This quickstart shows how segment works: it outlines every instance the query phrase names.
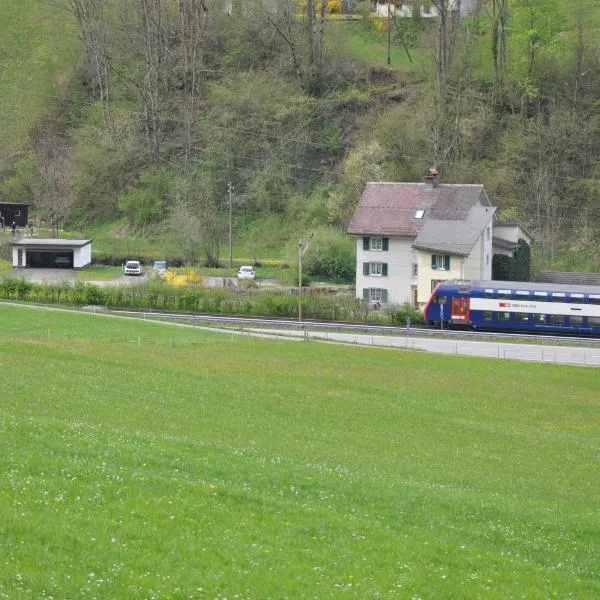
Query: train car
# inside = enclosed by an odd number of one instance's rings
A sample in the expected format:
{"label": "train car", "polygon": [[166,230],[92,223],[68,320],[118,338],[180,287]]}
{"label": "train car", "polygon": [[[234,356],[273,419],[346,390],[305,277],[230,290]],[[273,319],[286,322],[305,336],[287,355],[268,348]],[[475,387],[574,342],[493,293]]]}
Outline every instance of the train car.
{"label": "train car", "polygon": [[450,280],[438,283],[424,309],[424,318],[427,323],[440,327],[503,331],[518,331],[540,333],[589,335],[600,336],[600,287],[579,285],[568,285],[506,281],[474,281]]}

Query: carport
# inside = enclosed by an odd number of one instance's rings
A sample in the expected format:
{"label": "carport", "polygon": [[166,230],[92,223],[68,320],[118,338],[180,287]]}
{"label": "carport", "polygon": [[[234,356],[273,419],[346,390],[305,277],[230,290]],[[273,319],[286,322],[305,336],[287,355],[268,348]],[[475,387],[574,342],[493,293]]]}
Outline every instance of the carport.
{"label": "carport", "polygon": [[24,237],[12,242],[13,250],[13,267],[18,268],[81,268],[91,264],[91,240],[79,240],[44,238],[30,238]]}

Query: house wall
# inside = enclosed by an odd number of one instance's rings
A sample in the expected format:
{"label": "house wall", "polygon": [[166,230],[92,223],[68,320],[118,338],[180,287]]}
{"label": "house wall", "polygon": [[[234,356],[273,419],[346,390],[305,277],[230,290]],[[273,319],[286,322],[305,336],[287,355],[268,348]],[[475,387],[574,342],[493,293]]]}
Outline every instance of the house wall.
{"label": "house wall", "polygon": [[[412,276],[413,263],[417,263],[416,255],[412,248],[413,237],[388,237],[388,251],[363,250],[363,237],[357,237],[356,285],[356,297],[362,299],[364,288],[379,288],[386,289],[388,297],[387,304],[394,304],[401,305],[407,302],[411,303],[411,286],[417,286],[418,278]],[[387,276],[371,275],[363,275],[363,265],[365,263],[387,263]]]}
{"label": "house wall", "polygon": [[[12,266],[14,267],[25,266],[26,262],[26,256],[24,248],[18,248],[14,246],[12,248]],[[21,265],[19,262],[19,258],[21,258]],[[21,253],[18,251],[21,250]]]}
{"label": "house wall", "polygon": [[73,268],[81,268],[86,266],[91,263],[91,244],[87,244],[87,245],[74,249],[73,256]]}
{"label": "house wall", "polygon": [[480,237],[469,255],[463,261],[462,279],[473,280],[490,280],[492,277],[492,262],[493,258],[492,235],[492,219],[483,231]]}
{"label": "house wall", "polygon": [[441,281],[439,280],[463,279],[465,259],[454,255],[450,255],[450,270],[432,269],[432,252],[418,252],[418,268],[419,272],[417,294],[417,300],[420,308],[423,308],[431,294],[433,280]]}
{"label": "house wall", "polygon": [[[376,5],[376,15],[381,16],[388,17],[388,6],[392,15],[404,18],[411,18],[413,15],[413,9],[411,4],[405,3],[394,4],[393,0],[388,3],[384,0],[377,0]],[[420,7],[420,14],[421,18],[434,18],[440,15],[437,9],[432,3],[423,3]],[[472,11],[475,7],[475,0],[462,0],[460,9],[461,15],[465,15]],[[451,0],[448,7],[450,11],[456,10],[456,0]]]}

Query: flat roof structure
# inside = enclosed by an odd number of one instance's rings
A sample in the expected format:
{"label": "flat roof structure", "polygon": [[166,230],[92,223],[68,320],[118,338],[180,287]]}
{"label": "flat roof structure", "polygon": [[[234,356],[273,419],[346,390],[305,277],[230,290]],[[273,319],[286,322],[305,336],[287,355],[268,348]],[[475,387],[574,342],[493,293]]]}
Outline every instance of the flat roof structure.
{"label": "flat roof structure", "polygon": [[90,244],[92,240],[77,240],[53,238],[40,238],[22,237],[10,243],[14,246],[36,249],[53,249],[57,248],[64,249],[71,249],[78,248]]}

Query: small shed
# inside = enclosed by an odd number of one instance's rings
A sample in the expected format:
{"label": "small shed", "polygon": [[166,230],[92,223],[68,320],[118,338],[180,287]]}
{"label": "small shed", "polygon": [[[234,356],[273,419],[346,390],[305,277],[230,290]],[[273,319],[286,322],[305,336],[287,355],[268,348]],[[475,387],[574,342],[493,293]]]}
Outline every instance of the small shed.
{"label": "small shed", "polygon": [[28,214],[29,204],[0,202],[0,226],[3,228],[10,228],[13,222],[20,228],[26,228],[29,219]]}
{"label": "small shed", "polygon": [[12,242],[13,250],[13,267],[18,268],[81,268],[91,264],[91,240],[82,240],[22,237]]}

